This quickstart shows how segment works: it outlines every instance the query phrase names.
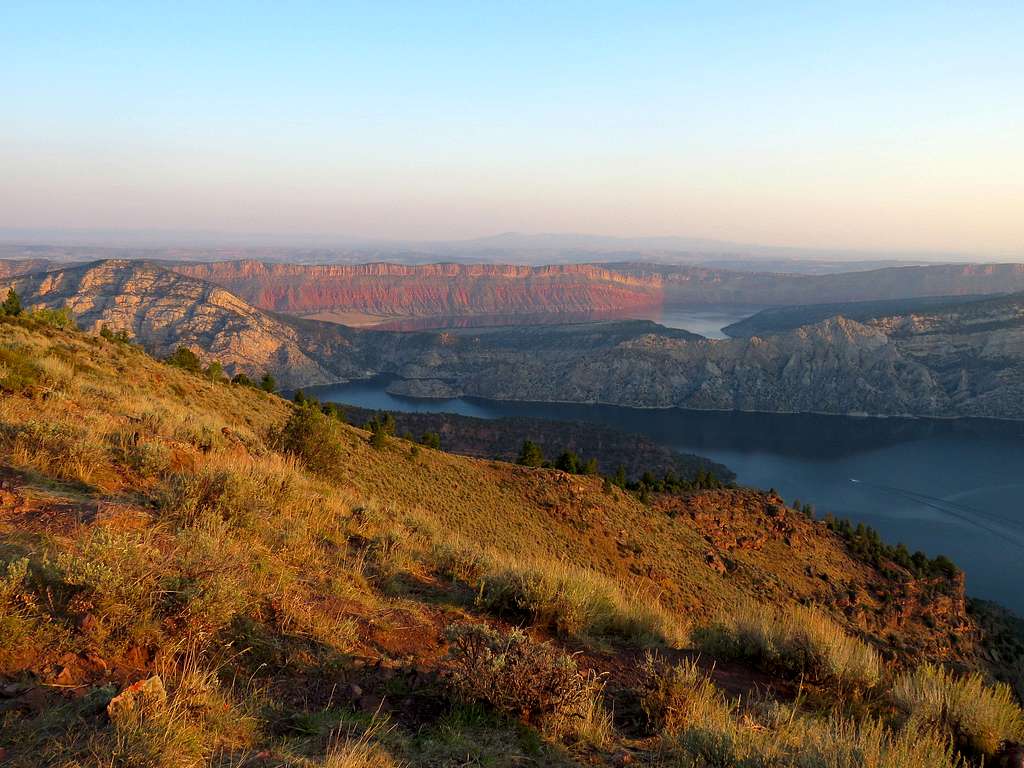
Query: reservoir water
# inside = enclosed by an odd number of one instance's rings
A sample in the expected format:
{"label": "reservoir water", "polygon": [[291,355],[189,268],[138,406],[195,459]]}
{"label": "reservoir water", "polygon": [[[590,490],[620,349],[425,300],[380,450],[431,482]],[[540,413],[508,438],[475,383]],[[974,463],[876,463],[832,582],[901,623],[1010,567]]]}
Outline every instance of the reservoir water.
{"label": "reservoir water", "polygon": [[814,504],[819,516],[828,512],[876,527],[890,543],[902,542],[933,555],[946,554],[965,570],[969,594],[995,600],[1024,615],[1024,470],[1024,423],[977,420],[946,420],[692,411],[679,409],[647,410],[595,405],[496,402],[469,398],[427,401],[398,397],[386,393],[387,381],[379,379],[321,388],[314,393],[323,400],[394,411],[448,411],[476,417],[524,416],[597,422],[648,436],[677,450],[703,455],[727,465],[737,473],[739,484],[776,489],[790,502],[796,499]]}

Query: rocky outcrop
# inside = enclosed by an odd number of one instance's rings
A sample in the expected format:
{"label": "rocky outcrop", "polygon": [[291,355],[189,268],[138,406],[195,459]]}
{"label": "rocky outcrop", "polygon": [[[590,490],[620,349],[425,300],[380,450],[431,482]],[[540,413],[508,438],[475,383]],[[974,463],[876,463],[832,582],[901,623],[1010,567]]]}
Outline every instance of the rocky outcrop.
{"label": "rocky outcrop", "polygon": [[[669,337],[657,332],[639,333],[631,338],[586,349],[575,344],[530,347],[529,353],[497,355],[493,345],[461,338],[429,357],[408,362],[397,371],[408,379],[440,379],[457,388],[458,393],[496,399],[589,402],[645,407],[682,407],[731,410],[808,411],[839,413],[947,413],[953,410],[949,397],[929,367],[908,357],[880,331],[839,317],[780,336],[723,341]],[[416,381],[405,381],[400,391],[406,395],[418,395]]]}
{"label": "rocky outcrop", "polygon": [[179,346],[191,347],[207,360],[220,360],[230,374],[240,371],[255,374],[270,370],[285,387],[337,381],[340,375],[306,353],[299,341],[297,332],[219,287],[185,277],[145,262],[111,260],[17,278],[12,282],[27,307],[69,308],[80,328],[97,332],[103,324],[114,330],[125,330],[157,356],[166,356]]}

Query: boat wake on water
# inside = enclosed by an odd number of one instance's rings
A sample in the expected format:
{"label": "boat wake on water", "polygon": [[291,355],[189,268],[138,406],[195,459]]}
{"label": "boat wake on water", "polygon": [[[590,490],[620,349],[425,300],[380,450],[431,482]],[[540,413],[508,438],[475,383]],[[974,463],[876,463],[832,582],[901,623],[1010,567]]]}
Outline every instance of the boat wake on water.
{"label": "boat wake on water", "polygon": [[974,527],[1000,537],[1004,541],[1024,550],[1024,521],[1016,520],[955,502],[902,488],[872,482],[850,477],[850,482],[913,501]]}

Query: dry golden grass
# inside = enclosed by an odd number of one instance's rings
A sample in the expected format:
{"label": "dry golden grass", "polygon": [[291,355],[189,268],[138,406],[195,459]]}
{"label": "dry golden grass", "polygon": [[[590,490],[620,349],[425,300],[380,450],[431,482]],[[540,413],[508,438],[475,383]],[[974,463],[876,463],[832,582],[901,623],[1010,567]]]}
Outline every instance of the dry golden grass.
{"label": "dry golden grass", "polygon": [[990,686],[978,672],[958,677],[946,670],[929,663],[899,677],[892,690],[893,701],[907,713],[909,730],[936,729],[945,734],[968,752],[993,756],[1005,741],[1020,741],[1024,736],[1024,715],[1009,686],[999,683]]}
{"label": "dry golden grass", "polygon": [[322,763],[323,768],[400,768],[404,764],[397,761],[377,742],[382,735],[386,735],[386,727],[382,722],[376,721],[359,735],[351,731],[333,734]]}
{"label": "dry golden grass", "polygon": [[[786,611],[748,607],[727,622],[727,637],[788,670],[809,669],[846,690],[873,685],[882,673],[876,655],[821,613],[795,607],[797,599],[813,599],[819,585],[801,576],[808,557],[837,579],[868,578],[866,568],[823,534],[804,553],[773,542],[755,552],[737,554],[744,567],[723,575],[705,563],[706,541],[687,521],[652,512],[627,493],[602,493],[599,480],[458,457],[392,439],[378,451],[363,430],[330,422],[330,448],[280,451],[282,430],[295,410],[280,399],[246,387],[217,383],[156,362],[130,346],[27,324],[0,322],[0,464],[27,473],[18,479],[23,529],[0,518],[0,675],[60,668],[60,659],[96,657],[116,664],[154,652],[169,693],[166,707],[135,723],[115,725],[98,716],[108,691],[94,678],[82,700],[58,700],[38,717],[0,714],[11,763],[19,768],[61,755],[65,765],[239,766],[269,747],[286,765],[393,766],[417,751],[409,736],[359,728],[333,738],[285,735],[293,714],[305,716],[305,687],[327,679],[347,682],[351,655],[381,658],[396,641],[393,663],[438,663],[438,627],[468,613],[492,622],[495,614],[532,624],[554,642],[611,638],[619,645],[683,645],[690,617],[708,619],[758,585]],[[668,673],[666,702],[682,690],[684,715],[663,721],[667,757],[682,764],[736,765],[747,758],[781,766],[864,765],[882,768],[954,765],[941,742],[926,733],[916,742],[892,723],[851,721],[782,709],[758,718],[726,699],[692,669]],[[599,750],[621,742],[597,694],[575,715],[571,736]],[[469,600],[447,596],[438,574],[473,588]],[[550,738],[531,760],[552,763],[565,749]],[[598,659],[611,644],[598,643],[587,648]],[[446,756],[429,764],[450,766],[456,758]]]}
{"label": "dry golden grass", "polygon": [[741,602],[723,614],[718,623],[694,633],[698,645],[711,654],[753,660],[766,669],[786,672],[794,676],[805,675],[812,679],[833,684],[845,689],[865,690],[875,687],[882,678],[883,668],[878,654],[862,641],[853,637],[833,620],[816,610],[804,606],[778,607],[748,601]]}

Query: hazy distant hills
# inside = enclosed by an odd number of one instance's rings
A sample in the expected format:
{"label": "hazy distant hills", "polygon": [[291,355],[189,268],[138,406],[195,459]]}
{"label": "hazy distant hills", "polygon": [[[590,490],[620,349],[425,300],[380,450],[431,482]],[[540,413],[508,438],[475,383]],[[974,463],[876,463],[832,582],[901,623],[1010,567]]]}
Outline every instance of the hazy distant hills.
{"label": "hazy distant hills", "polygon": [[459,240],[392,240],[321,234],[230,233],[211,231],[109,230],[62,230],[0,227],[0,259],[47,258],[55,261],[74,262],[121,258],[197,262],[243,259],[300,264],[357,264],[382,261],[404,264],[430,264],[440,262],[548,265],[631,261],[672,265],[691,264],[743,271],[823,274],[942,262],[978,262],[986,259],[982,254],[928,251],[894,251],[776,246],[679,236],[619,237],[581,233],[506,233]]}
{"label": "hazy distant hills", "polygon": [[[86,330],[124,328],[156,354],[166,354],[181,343],[225,364],[228,372],[273,373],[284,386],[305,386],[387,373],[400,376],[393,391],[415,396],[442,397],[469,395],[498,399],[605,403],[643,407],[656,407],[1024,418],[1024,293],[909,313],[866,318],[864,323],[837,316],[770,335],[714,341],[645,321],[632,321],[407,333],[356,330],[338,325],[265,312],[219,286],[145,262],[105,261],[13,278],[27,306],[69,307]],[[915,273],[918,286],[940,285],[958,273],[974,290],[998,279],[1006,286],[1021,270],[1010,266],[944,270],[935,281],[928,273]]]}

